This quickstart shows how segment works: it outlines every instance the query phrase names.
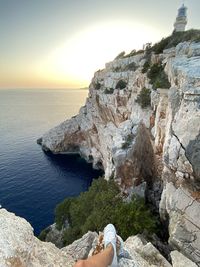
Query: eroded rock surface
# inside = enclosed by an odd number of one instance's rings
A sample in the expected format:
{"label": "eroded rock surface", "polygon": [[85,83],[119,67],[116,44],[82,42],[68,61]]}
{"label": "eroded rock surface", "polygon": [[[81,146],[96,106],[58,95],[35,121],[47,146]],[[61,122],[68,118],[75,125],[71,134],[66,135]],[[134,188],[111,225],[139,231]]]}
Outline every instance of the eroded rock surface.
{"label": "eroded rock surface", "polygon": [[133,266],[152,266],[172,267],[171,265],[160,253],[153,245],[145,240],[145,239],[138,235],[138,236],[129,237],[126,241],[124,246],[125,250],[133,262],[135,259],[135,262]]}
{"label": "eroded rock surface", "polygon": [[[85,106],[81,108],[79,114],[75,117],[67,121],[52,129],[42,137],[41,143],[43,148],[54,153],[65,152],[78,152],[87,160],[93,162],[93,166],[97,168],[103,168],[107,179],[112,176],[118,177],[120,183],[125,186],[140,183],[146,179],[151,178],[155,171],[154,156],[149,134],[146,129],[150,126],[151,107],[143,109],[135,101],[139,93],[144,86],[152,88],[145,74],[140,73],[144,62],[143,58],[143,54],[132,57],[116,60],[107,64],[104,70],[96,72],[90,86],[89,94]],[[118,86],[119,82],[124,82],[126,86],[120,89]],[[133,72],[131,64],[135,65]],[[144,139],[144,144],[140,140]],[[143,138],[140,136],[142,131]],[[138,164],[144,165],[139,167]],[[143,159],[141,164],[141,156]]]}
{"label": "eroded rock surface", "polygon": [[191,261],[182,254],[181,253],[177,251],[173,251],[171,254],[172,259],[173,267],[187,267],[185,266],[193,267],[197,267],[197,265],[193,262]]}
{"label": "eroded rock surface", "polygon": [[[90,251],[94,249],[95,242],[98,238],[98,233],[89,232],[80,239],[74,242],[70,245],[61,249],[56,248],[51,242],[43,242],[34,237],[31,225],[25,220],[10,213],[4,209],[0,209],[0,266],[3,267],[58,267],[72,267],[77,260],[82,259],[87,259]],[[137,237],[130,237],[125,243],[123,256],[120,259],[119,266],[123,267],[128,266],[147,267],[156,266],[169,267],[171,266],[156,249],[153,245],[143,240],[143,243],[139,236]],[[149,263],[152,261],[153,259],[153,263]]]}
{"label": "eroded rock surface", "polygon": [[3,267],[46,267],[53,266],[51,267],[65,266],[70,267],[74,264],[74,260],[71,256],[64,253],[56,247],[53,243],[42,242],[36,238],[33,234],[33,230],[30,224],[26,220],[16,216],[12,213],[10,213],[4,209],[0,209],[0,266]]}
{"label": "eroded rock surface", "polygon": [[64,226],[61,230],[58,230],[56,226],[56,223],[55,223],[51,225],[42,231],[46,232],[45,233],[45,237],[43,238],[40,237],[42,241],[51,242],[57,246],[55,247],[62,248],[63,246],[63,236],[64,232],[67,228],[69,224],[68,223],[67,221]]}
{"label": "eroded rock surface", "polygon": [[[92,163],[94,167],[104,169],[106,179],[114,176],[123,190],[127,191],[142,184],[147,183],[147,189],[153,192],[156,184],[158,184],[157,188],[163,189],[160,205],[160,212],[162,219],[169,222],[170,244],[179,250],[193,261],[200,267],[200,209],[199,204],[200,196],[200,92],[200,43],[183,42],[175,48],[166,50],[160,55],[151,55],[152,64],[159,63],[165,64],[165,70],[171,85],[169,90],[158,89],[153,90],[146,73],[141,72],[146,59],[144,54],[129,57],[115,60],[107,64],[104,70],[96,72],[90,86],[89,94],[86,103],[77,116],[59,125],[44,135],[41,140],[42,147],[55,153],[64,152],[77,152]],[[141,108],[137,101],[138,95],[144,87],[151,90],[151,107]],[[157,206],[160,198],[155,196]],[[119,82],[126,85],[119,88]]]}
{"label": "eroded rock surface", "polygon": [[80,259],[87,259],[90,251],[93,247],[93,243],[94,241],[98,236],[98,234],[94,232],[89,232],[86,234],[80,239],[76,241],[75,241],[70,245],[62,249],[62,251],[68,255],[69,255],[76,261]]}
{"label": "eroded rock surface", "polygon": [[199,165],[200,149],[199,151],[200,113],[200,63],[199,44],[192,44],[184,43],[178,45],[174,52],[176,56],[167,61],[167,73],[172,85],[169,91],[169,98],[166,118],[167,122],[166,127],[163,158],[164,167],[162,177],[164,184],[164,189],[162,195],[162,199],[160,203],[160,211],[161,217],[167,219],[169,216],[169,231],[170,237],[169,241],[174,247],[179,249],[184,254],[200,266],[200,203]]}

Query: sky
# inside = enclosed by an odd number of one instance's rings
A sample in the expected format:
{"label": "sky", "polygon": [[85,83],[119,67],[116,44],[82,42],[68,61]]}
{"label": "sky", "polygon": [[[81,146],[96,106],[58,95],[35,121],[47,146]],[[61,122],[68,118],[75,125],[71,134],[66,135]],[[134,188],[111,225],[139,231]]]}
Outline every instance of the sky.
{"label": "sky", "polygon": [[[171,34],[177,13],[177,9],[182,5],[183,1],[179,0],[67,0],[0,0],[0,88],[78,88],[88,86],[95,71],[104,67],[105,63],[111,61],[122,51],[129,52],[134,49],[142,49],[143,44],[149,42],[153,43]],[[185,4],[188,8],[188,22],[187,29],[193,28],[200,29],[199,9],[200,11],[200,0],[185,0]]]}

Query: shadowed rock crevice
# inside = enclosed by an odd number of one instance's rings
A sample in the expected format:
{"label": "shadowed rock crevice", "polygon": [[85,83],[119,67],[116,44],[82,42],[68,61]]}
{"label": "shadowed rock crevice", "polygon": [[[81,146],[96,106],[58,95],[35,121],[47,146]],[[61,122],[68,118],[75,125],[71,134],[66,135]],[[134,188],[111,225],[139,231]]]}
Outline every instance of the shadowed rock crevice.
{"label": "shadowed rock crevice", "polygon": [[130,149],[129,148],[123,162],[122,160],[116,168],[116,176],[121,180],[121,185],[125,187],[136,186],[146,181],[148,187],[151,188],[156,176],[156,166],[154,153],[153,148],[151,143],[150,134],[148,130],[142,122],[138,128],[136,137],[135,138],[134,143]]}

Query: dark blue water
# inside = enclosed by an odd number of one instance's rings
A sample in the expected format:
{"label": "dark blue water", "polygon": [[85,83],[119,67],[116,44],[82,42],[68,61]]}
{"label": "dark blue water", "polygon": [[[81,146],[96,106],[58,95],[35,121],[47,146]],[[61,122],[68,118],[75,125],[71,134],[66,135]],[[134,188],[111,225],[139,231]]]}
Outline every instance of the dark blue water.
{"label": "dark blue water", "polygon": [[92,179],[99,176],[99,172],[93,170],[91,166],[77,156],[56,155],[46,154],[42,151],[40,146],[36,144],[36,139],[40,137],[45,131],[77,113],[80,107],[85,101],[87,95],[87,91],[79,90],[35,90],[26,89],[28,90],[0,90],[0,204],[5,208],[25,218],[30,222],[34,229],[36,234],[54,221],[54,209],[57,203],[61,202],[65,198],[71,196],[77,196],[82,192],[87,190],[91,183]]}

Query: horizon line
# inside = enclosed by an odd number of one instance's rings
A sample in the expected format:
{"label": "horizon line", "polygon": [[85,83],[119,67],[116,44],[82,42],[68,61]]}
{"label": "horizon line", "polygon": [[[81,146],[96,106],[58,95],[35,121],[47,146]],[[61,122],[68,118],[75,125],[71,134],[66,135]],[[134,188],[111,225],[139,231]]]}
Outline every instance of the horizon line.
{"label": "horizon line", "polygon": [[89,89],[89,85],[88,87],[79,87],[73,88],[67,87],[69,88],[65,87],[14,87],[4,88],[3,87],[1,88],[0,86],[0,90],[19,90],[17,89],[21,90],[19,89],[30,90],[39,89],[44,90],[42,89],[47,90],[52,90],[50,89],[54,90],[57,89],[57,90],[61,89],[66,90],[84,90]]}

